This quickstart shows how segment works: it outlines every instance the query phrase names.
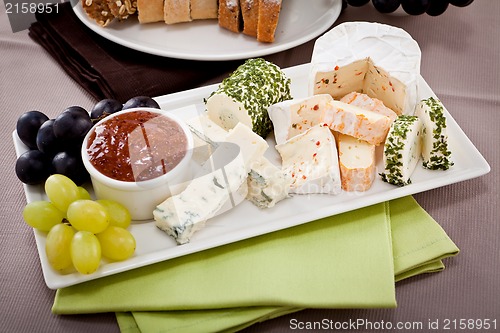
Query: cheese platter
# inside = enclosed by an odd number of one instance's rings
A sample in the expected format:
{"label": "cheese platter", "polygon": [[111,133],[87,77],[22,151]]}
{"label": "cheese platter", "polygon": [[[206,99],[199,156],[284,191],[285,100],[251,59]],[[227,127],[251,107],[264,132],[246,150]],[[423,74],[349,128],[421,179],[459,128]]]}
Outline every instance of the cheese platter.
{"label": "cheese platter", "polygon": [[[376,177],[371,187],[364,192],[351,192],[343,191],[337,195],[319,194],[295,194],[277,203],[273,208],[261,209],[246,200],[234,208],[212,218],[206,223],[205,228],[196,232],[188,243],[179,245],[163,231],[156,227],[153,220],[134,222],[129,229],[136,239],[137,245],[135,254],[124,262],[110,262],[104,261],[94,274],[84,275],[74,272],[62,274],[52,269],[47,260],[44,247],[46,234],[35,229],[34,233],[44,278],[48,287],[52,289],[58,289],[134,269],[219,246],[303,224],[325,217],[357,209],[378,203],[433,189],[481,176],[489,172],[490,166],[446,109],[445,111],[448,121],[449,148],[453,153],[453,167],[447,170],[427,170],[419,163],[412,175],[412,183],[401,187],[384,182],[380,177]],[[173,113],[184,120],[206,113],[204,99],[217,89],[218,84],[154,98],[163,109]],[[302,98],[308,96],[308,86],[311,64],[304,65],[283,69],[284,73],[291,79],[290,91],[294,98]],[[42,186],[23,185],[27,201],[46,200]],[[275,148],[276,142],[272,134],[266,138],[269,147],[264,156],[273,163],[280,164],[280,155]],[[418,85],[419,99],[437,97],[423,78],[419,77]],[[382,146],[377,146],[376,151],[376,167],[378,173],[384,170]],[[17,155],[22,154],[26,149],[14,130],[13,139]],[[86,186],[92,194],[91,184]]]}

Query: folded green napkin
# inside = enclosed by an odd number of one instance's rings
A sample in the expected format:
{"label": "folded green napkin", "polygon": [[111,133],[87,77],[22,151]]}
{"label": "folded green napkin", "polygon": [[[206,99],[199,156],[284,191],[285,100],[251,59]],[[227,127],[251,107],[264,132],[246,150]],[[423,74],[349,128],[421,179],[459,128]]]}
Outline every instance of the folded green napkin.
{"label": "folded green napkin", "polygon": [[104,278],[58,290],[53,307],[53,313],[60,314],[115,312],[122,332],[199,332],[235,331],[258,322],[307,308],[346,308],[395,307],[395,281],[414,275],[443,269],[442,258],[458,253],[458,249],[434,220],[409,196],[287,229]]}

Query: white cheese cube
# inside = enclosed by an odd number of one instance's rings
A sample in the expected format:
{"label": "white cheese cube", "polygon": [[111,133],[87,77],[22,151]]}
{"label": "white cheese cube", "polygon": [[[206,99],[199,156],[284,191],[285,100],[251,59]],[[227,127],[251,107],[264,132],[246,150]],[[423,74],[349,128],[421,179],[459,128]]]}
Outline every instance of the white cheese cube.
{"label": "white cheese cube", "polygon": [[366,141],[372,144],[377,145],[383,142],[389,130],[391,123],[390,118],[375,112],[362,109],[358,107],[338,101],[333,101],[331,109],[326,110],[322,123],[328,124],[332,130],[358,138],[358,139]]}
{"label": "white cheese cube", "polygon": [[290,193],[306,194],[309,193],[321,193],[338,194],[341,190],[341,184],[336,145],[335,139],[330,129],[327,126],[319,125],[310,128],[303,133],[293,137],[285,143],[275,146],[282,158],[282,167],[285,174],[290,180]]}
{"label": "white cheese cube", "polygon": [[239,122],[232,130],[230,130],[226,137],[226,141],[239,145],[242,152],[246,167],[248,172],[250,171],[254,162],[262,157],[269,146],[266,140],[261,137],[255,133],[247,126]]}
{"label": "white cheese cube", "polygon": [[360,192],[368,190],[372,185],[376,173],[375,150],[375,145],[369,143],[347,135],[339,133],[336,137],[338,146],[339,162],[342,186],[342,189],[346,191],[358,191]]}
{"label": "white cheese cube", "polygon": [[281,144],[294,136],[299,134],[316,125],[320,124],[321,120],[326,109],[331,108],[330,103],[334,99],[328,94],[321,94],[299,99],[288,100],[271,105],[268,109],[269,116],[273,124],[276,143]]}

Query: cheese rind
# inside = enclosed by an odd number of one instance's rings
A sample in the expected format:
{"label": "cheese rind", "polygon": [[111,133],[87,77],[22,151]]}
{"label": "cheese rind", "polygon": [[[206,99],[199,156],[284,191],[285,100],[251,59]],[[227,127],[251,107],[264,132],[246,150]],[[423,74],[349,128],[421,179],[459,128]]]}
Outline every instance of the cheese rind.
{"label": "cheese rind", "polygon": [[325,110],[331,108],[330,103],[334,100],[329,94],[322,94],[298,99],[292,99],[274,104],[268,107],[268,114],[273,124],[276,143],[281,144],[298,134],[302,133],[308,129],[321,123]]}
{"label": "cheese rind", "polygon": [[310,94],[330,93],[336,100],[353,91],[362,92],[383,101],[385,105],[398,114],[413,114],[417,101],[420,72],[421,52],[417,42],[404,30],[391,26],[377,23],[365,22],[347,22],[337,26],[319,38],[315,43],[311,60],[310,83]]}
{"label": "cheese rind", "polygon": [[355,106],[338,101],[331,101],[332,108],[326,110],[321,123],[327,124],[332,130],[355,137],[361,140],[367,141],[371,144],[378,145],[384,141],[391,125],[391,121],[388,117],[372,111],[365,110]]}
{"label": "cheese rind", "polygon": [[343,134],[336,135],[338,148],[340,173],[341,175],[342,189],[346,191],[356,191],[361,192],[370,189],[374,180],[376,171],[375,146],[359,139]]}
{"label": "cheese rind", "polygon": [[330,129],[326,126],[321,125],[317,125],[275,147],[282,157],[282,166],[284,174],[290,179],[290,193],[304,194],[311,193],[319,193],[338,194],[341,190],[341,183],[336,144],[335,139]]}
{"label": "cheese rind", "polygon": [[411,176],[414,171],[421,154],[422,146],[421,139],[422,121],[416,116],[409,116],[401,115],[393,123],[386,139],[384,147],[383,159],[384,165],[384,172],[380,174],[383,181],[399,186],[404,186],[411,183]]}
{"label": "cheese rind", "polygon": [[240,66],[228,77],[222,81],[217,90],[212,93],[208,98],[206,102],[207,114],[212,120],[224,129],[228,130],[236,126],[239,121],[248,126],[256,133],[265,138],[272,130],[272,124],[267,112],[267,108],[271,105],[291,98],[290,89],[291,80],[284,74],[278,66],[263,59],[259,58],[250,59]]}
{"label": "cheese rind", "polygon": [[437,99],[431,97],[421,101],[417,106],[416,111],[416,115],[421,119],[423,124],[422,137],[423,142],[422,147],[423,166],[428,169],[437,170],[435,169],[448,170],[453,164],[451,157],[451,151],[449,150],[448,143],[447,126],[446,117],[442,103]]}

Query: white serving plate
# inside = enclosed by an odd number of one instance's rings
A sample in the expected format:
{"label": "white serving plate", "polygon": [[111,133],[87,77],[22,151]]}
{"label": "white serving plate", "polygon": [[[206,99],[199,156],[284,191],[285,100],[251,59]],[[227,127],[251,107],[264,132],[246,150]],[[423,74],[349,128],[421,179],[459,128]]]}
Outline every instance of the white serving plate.
{"label": "white serving plate", "polygon": [[[63,275],[53,270],[48,263],[44,250],[45,242],[45,233],[34,230],[43,273],[47,286],[52,289],[62,288],[68,286],[137,268],[260,235],[306,223],[321,218],[353,210],[389,200],[433,189],[484,175],[490,171],[489,165],[448,112],[448,123],[449,145],[455,165],[446,171],[425,170],[420,162],[412,176],[412,184],[402,187],[397,187],[384,182],[377,176],[371,189],[365,192],[343,192],[338,195],[298,195],[280,202],[275,207],[265,210],[260,210],[247,200],[233,209],[208,221],[205,228],[197,232],[188,244],[176,245],[175,241],[157,228],[152,221],[132,224],[130,230],[137,240],[137,250],[133,257],[123,262],[111,263],[104,261],[99,269],[91,275],[84,275],[74,272]],[[205,111],[203,100],[218,86],[217,84],[155,98],[163,109],[173,112],[186,119]],[[306,97],[309,68],[309,64],[283,69],[292,81],[291,91],[294,98]],[[46,200],[42,186],[24,186],[27,201]],[[437,97],[422,78],[419,84],[420,98]],[[268,139],[270,147],[267,153],[267,157],[279,164],[279,156],[274,147],[274,140],[272,136]],[[15,148],[18,155],[27,150],[14,131],[13,136]],[[377,148],[377,173],[383,171],[382,154],[382,147]]]}
{"label": "white serving plate", "polygon": [[184,59],[214,61],[243,59],[262,56],[286,50],[302,44],[318,36],[332,26],[337,19],[341,11],[342,4],[341,0],[316,0],[312,1],[296,0],[287,0],[283,1],[280,17],[273,43],[260,43],[253,37],[231,32],[218,26],[217,20],[202,20],[170,25],[160,22],[144,24],[139,24],[135,16],[121,22],[113,22],[105,28],[101,27],[87,16],[78,0],[71,0],[75,14],[86,26],[101,36],[126,47],[147,53],[161,56]]}

